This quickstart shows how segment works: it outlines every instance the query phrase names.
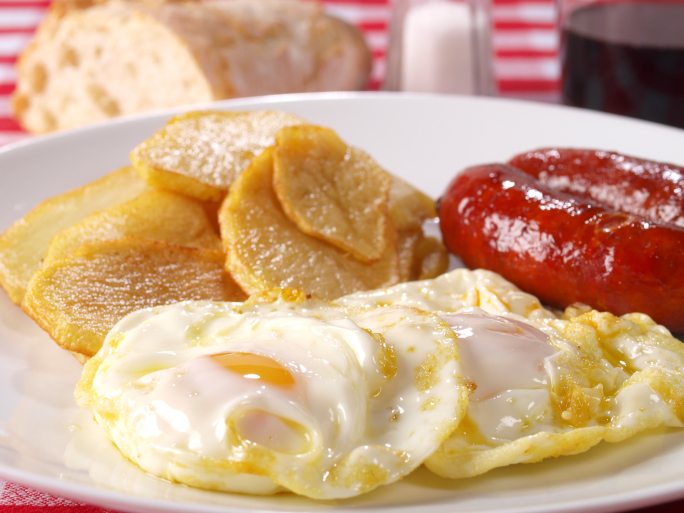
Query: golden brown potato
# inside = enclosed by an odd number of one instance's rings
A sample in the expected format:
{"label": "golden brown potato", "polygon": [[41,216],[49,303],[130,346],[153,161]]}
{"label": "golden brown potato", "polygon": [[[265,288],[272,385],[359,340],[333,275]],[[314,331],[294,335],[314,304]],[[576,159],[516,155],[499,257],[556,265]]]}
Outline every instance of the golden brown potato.
{"label": "golden brown potato", "polygon": [[302,125],[282,129],[276,135],[276,144],[274,154],[274,189],[285,214],[305,233],[331,243],[362,262],[374,262],[381,258],[388,244],[388,200],[391,178],[368,154],[359,149],[347,146],[331,129],[309,125]]}
{"label": "golden brown potato", "polygon": [[447,249],[442,243],[433,237],[425,237],[421,228],[397,230],[397,242],[399,254],[399,264],[401,281],[410,281],[434,278],[447,271],[449,266],[449,258]]}
{"label": "golden brown potato", "polygon": [[437,217],[435,203],[432,199],[403,180],[395,176],[392,176],[392,182],[389,193],[389,215],[398,231],[414,229],[422,227],[423,222]]}
{"label": "golden brown potato", "polygon": [[406,281],[433,278],[447,271],[449,264],[448,252],[442,243],[431,237],[425,237],[422,226],[426,220],[437,217],[434,201],[426,195],[398,177],[392,175],[392,182],[389,195],[389,216],[397,230],[401,280]]}
{"label": "golden brown potato", "polygon": [[442,242],[433,237],[422,237],[417,248],[412,279],[422,280],[435,278],[448,270],[449,266],[449,255],[447,250]]}
{"label": "golden brown potato", "polygon": [[158,189],[148,192],[128,202],[90,215],[78,223],[55,235],[48,248],[43,265],[49,265],[72,253],[84,244],[132,236],[163,241],[179,245],[221,250],[221,241],[210,220],[202,203],[194,199],[171,192]]}
{"label": "golden brown potato", "polygon": [[221,201],[238,174],[266,147],[274,144],[276,133],[283,127],[305,123],[302,119],[291,114],[275,111],[230,112],[217,111],[198,111],[175,116],[160,130],[132,151],[130,157],[134,167],[150,185],[176,191],[206,201]]}
{"label": "golden brown potato", "polygon": [[273,149],[269,148],[256,158],[234,183],[219,212],[222,238],[227,255],[227,266],[234,278],[248,293],[253,294],[277,287],[297,287],[321,299],[332,299],[355,291],[387,286],[398,282],[399,274],[395,231],[390,225],[390,240],[386,250],[380,260],[371,264],[360,262],[331,244],[303,233],[284,213],[273,188]]}
{"label": "golden brown potato", "polygon": [[243,301],[247,297],[224,269],[224,254],[220,251],[179,246],[164,242],[131,237],[86,245],[67,257],[39,270],[30,282],[21,307],[63,348],[87,357],[96,353],[109,330],[125,315],[139,309],[187,300]]}
{"label": "golden brown potato", "polygon": [[397,243],[399,259],[400,279],[401,282],[411,281],[417,279],[416,267],[418,258],[417,253],[420,242],[424,237],[422,229],[418,228],[411,229],[397,230]]}
{"label": "golden brown potato", "polygon": [[41,203],[24,217],[13,224],[0,237],[0,283],[15,304],[20,304],[28,283],[33,274],[39,269],[51,239],[54,235],[78,222],[93,212],[111,207],[133,199],[149,188],[131,167],[127,167],[114,172],[99,180],[67,193],[56,196]]}

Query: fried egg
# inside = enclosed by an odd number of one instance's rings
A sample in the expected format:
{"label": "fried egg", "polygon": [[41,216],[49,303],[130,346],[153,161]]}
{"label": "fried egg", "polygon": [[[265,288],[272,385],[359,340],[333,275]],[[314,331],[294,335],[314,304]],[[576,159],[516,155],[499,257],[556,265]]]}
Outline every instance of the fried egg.
{"label": "fried egg", "polygon": [[317,499],[347,498],[397,480],[414,470],[448,438],[465,414],[468,391],[462,377],[454,331],[438,316],[406,306],[368,309],[354,309],[320,303],[278,301],[261,304],[190,302],[139,311],[126,317],[109,333],[101,350],[87,363],[76,390],[77,403],[93,412],[96,421],[123,454],[144,470],[171,481],[214,490],[266,495],[285,490]]}
{"label": "fried egg", "polygon": [[467,307],[478,307],[491,314],[512,313],[531,319],[557,318],[555,313],[543,307],[540,301],[534,296],[524,292],[498,274],[487,270],[471,270],[459,268],[433,279],[402,283],[388,288],[358,292],[336,299],[335,303],[346,306],[358,308],[369,308],[390,305],[405,305],[432,312],[455,312]]}
{"label": "fried egg", "polygon": [[455,478],[476,476],[500,466],[540,461],[545,458],[584,452],[601,441],[618,442],[647,429],[663,426],[683,427],[684,418],[684,348],[668,331],[643,314],[628,314],[620,317],[582,307],[572,307],[561,313],[544,308],[535,297],[521,291],[498,275],[487,271],[459,269],[435,279],[404,284],[383,290],[357,293],[340,299],[338,303],[351,307],[372,309],[382,305],[410,305],[435,312],[447,322],[457,335],[463,373],[471,391],[466,416],[451,436],[424,464],[440,476]]}

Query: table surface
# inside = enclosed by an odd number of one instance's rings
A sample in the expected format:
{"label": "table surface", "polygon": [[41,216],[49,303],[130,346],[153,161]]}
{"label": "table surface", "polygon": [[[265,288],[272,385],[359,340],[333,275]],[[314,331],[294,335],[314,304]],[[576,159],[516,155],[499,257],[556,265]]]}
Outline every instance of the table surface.
{"label": "table surface", "polygon": [[[555,12],[552,0],[495,0],[493,9],[495,69],[499,93],[503,96],[552,102],[557,101],[559,84],[558,39],[555,24]],[[30,39],[50,4],[50,0],[0,0],[0,146],[30,137],[13,118],[10,107],[10,98],[15,86],[15,66],[18,55]],[[327,10],[354,23],[362,30],[373,52],[374,64],[370,89],[382,89],[388,37],[388,24],[391,0],[322,0]],[[102,513],[108,510],[51,495],[0,479],[0,513],[26,513],[49,507],[52,513]],[[634,510],[634,513],[680,513],[684,511],[684,499],[676,502]]]}
{"label": "table surface", "polygon": [[[559,85],[558,44],[553,0],[493,0],[495,72],[500,95],[547,101],[557,101]],[[19,54],[30,40],[37,26],[44,17],[51,0],[0,0],[0,146],[29,137],[21,128],[12,115],[10,104],[11,95],[15,87],[16,74],[15,65]],[[392,0],[321,0],[327,11],[357,25],[365,35],[373,56],[373,69],[369,90],[381,90],[385,73],[385,59],[388,43],[388,27]]]}

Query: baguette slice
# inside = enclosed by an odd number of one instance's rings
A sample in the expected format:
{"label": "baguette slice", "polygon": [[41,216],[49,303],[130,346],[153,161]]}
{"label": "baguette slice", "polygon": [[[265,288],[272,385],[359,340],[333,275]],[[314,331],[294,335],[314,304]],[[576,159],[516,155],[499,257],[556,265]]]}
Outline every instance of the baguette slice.
{"label": "baguette slice", "polygon": [[292,0],[226,0],[215,2],[188,2],[113,0],[108,2],[57,2],[18,62],[17,88],[12,100],[14,114],[25,129],[37,133],[69,128],[118,116],[186,104],[238,97],[284,93],[363,89],[368,81],[371,65],[370,52],[361,34],[349,24],[324,14],[318,3]]}

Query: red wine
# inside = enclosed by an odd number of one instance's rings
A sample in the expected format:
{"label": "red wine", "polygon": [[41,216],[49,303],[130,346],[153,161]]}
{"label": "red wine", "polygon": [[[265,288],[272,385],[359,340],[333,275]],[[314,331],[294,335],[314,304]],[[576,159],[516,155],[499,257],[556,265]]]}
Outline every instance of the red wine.
{"label": "red wine", "polygon": [[684,3],[654,2],[605,3],[579,8],[571,13],[562,35],[563,41],[562,92],[565,104],[629,116],[684,128]]}

